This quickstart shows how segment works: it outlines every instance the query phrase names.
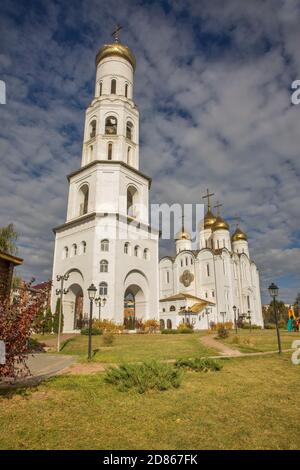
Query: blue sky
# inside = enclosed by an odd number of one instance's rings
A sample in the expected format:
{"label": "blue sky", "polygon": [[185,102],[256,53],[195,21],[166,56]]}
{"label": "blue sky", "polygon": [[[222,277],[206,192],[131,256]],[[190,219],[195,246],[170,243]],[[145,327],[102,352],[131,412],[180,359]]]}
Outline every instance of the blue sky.
{"label": "blue sky", "polygon": [[[273,279],[280,286],[282,300],[291,301],[300,289],[300,211],[299,207],[300,141],[300,106],[290,105],[291,82],[300,78],[300,0],[204,1],[98,1],[3,1],[1,5],[1,20],[0,79],[5,80],[7,88],[7,105],[0,105],[0,154],[1,162],[0,185],[0,203],[1,225],[14,222],[20,234],[20,255],[26,259],[20,273],[27,279],[33,276],[40,281],[50,278],[53,252],[53,237],[52,228],[65,220],[67,195],[66,175],[80,166],[84,113],[93,95],[95,69],[94,60],[99,47],[110,40],[110,35],[117,21],[123,25],[122,40],[132,48],[137,58],[137,69],[135,79],[135,99],[140,109],[140,153],[141,169],[153,178],[151,202],[183,203],[198,202],[208,186],[223,203],[223,216],[229,220],[238,214],[242,219],[241,226],[248,232],[251,252],[261,271],[263,300],[268,301],[266,288]],[[162,245],[161,253],[165,255],[167,247]]]}

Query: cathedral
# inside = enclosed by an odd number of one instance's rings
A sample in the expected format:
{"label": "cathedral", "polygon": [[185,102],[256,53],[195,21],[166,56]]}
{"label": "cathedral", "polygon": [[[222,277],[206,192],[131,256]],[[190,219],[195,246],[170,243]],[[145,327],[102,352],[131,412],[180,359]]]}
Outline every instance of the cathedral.
{"label": "cathedral", "polygon": [[[257,267],[250,257],[247,235],[238,226],[231,236],[229,225],[221,216],[219,212],[215,215],[211,210],[210,199],[212,195],[207,191],[208,206],[204,219],[200,224],[197,236],[198,246],[196,250],[192,248],[192,241],[189,232],[183,227],[175,236],[176,252],[175,256],[164,256],[159,263],[160,295],[160,320],[162,328],[176,328],[181,322],[187,322],[193,325],[195,329],[208,329],[214,324],[227,322],[248,321],[263,327],[262,307],[261,303],[259,273]],[[218,210],[221,205],[215,206]]]}
{"label": "cathedral", "polygon": [[163,328],[176,328],[180,322],[190,322],[198,329],[207,328],[209,322],[228,321],[233,319],[233,305],[237,315],[250,315],[253,323],[262,324],[259,278],[256,266],[250,259],[247,238],[239,227],[230,238],[229,226],[220,216],[212,214],[208,195],[208,207],[203,226],[199,230],[199,249],[192,250],[191,237],[183,227],[176,237],[176,256],[159,259],[159,231],[149,224],[149,193],[152,179],[139,170],[139,112],[134,100],[134,76],[136,60],[132,50],[120,42],[118,27],[114,34],[114,42],[103,46],[96,55],[96,73],[94,97],[86,110],[82,154],[81,167],[68,175],[69,190],[66,219],[64,223],[54,228],[55,240],[53,268],[52,311],[56,308],[58,290],[62,287],[60,277],[65,276],[63,299],[64,332],[79,331],[88,316],[90,305],[87,289],[92,285],[96,286],[97,291],[93,314],[94,318],[107,319],[134,329],[135,320],[159,319]]}

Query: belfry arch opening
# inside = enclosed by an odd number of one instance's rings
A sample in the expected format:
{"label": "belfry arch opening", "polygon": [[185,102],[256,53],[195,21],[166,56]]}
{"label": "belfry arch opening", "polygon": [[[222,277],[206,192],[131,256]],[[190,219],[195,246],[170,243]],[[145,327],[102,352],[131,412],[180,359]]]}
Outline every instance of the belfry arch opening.
{"label": "belfry arch opening", "polygon": [[87,213],[88,212],[89,194],[89,186],[86,184],[85,184],[79,188],[79,215],[81,216]]}
{"label": "belfry arch opening", "polygon": [[146,314],[146,310],[147,304],[144,292],[140,286],[133,284],[128,287],[125,291],[124,296],[124,325],[127,329],[132,330],[136,328],[136,323],[144,321]]}
{"label": "belfry arch opening", "polygon": [[64,321],[64,331],[68,331],[79,330],[83,327],[83,291],[81,286],[77,283],[73,283],[68,289],[67,293],[64,297],[63,309]]}
{"label": "belfry arch opening", "polygon": [[129,186],[127,189],[127,215],[131,217],[136,218],[138,214],[138,199],[139,197],[137,188],[133,186]]}

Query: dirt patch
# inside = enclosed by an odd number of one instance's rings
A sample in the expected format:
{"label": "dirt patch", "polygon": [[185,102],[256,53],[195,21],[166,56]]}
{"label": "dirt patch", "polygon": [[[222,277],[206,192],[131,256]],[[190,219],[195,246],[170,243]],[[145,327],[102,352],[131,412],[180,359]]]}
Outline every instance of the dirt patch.
{"label": "dirt patch", "polygon": [[70,375],[84,375],[93,374],[101,372],[103,372],[109,367],[113,365],[114,364],[98,363],[87,363],[85,364],[77,363],[68,368],[64,373]]}
{"label": "dirt patch", "polygon": [[243,354],[239,351],[231,348],[221,342],[217,340],[215,336],[204,336],[200,338],[200,340],[204,346],[215,349],[219,351],[221,355],[231,356],[233,357],[238,356],[242,356]]}

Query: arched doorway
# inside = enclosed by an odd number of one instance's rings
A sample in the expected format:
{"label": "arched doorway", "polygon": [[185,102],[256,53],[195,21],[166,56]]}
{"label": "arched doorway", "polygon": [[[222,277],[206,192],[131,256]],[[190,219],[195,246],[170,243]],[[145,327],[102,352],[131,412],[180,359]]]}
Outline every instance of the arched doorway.
{"label": "arched doorway", "polygon": [[83,325],[83,292],[81,286],[78,284],[73,284],[68,287],[68,291],[64,298],[64,306],[63,310],[64,320],[64,331],[71,331],[81,329]]}
{"label": "arched doorway", "polygon": [[145,320],[146,312],[146,301],[145,296],[143,291],[140,286],[135,285],[131,285],[125,290],[124,297],[124,324],[126,328],[132,330],[136,328],[136,323],[141,322]]}

